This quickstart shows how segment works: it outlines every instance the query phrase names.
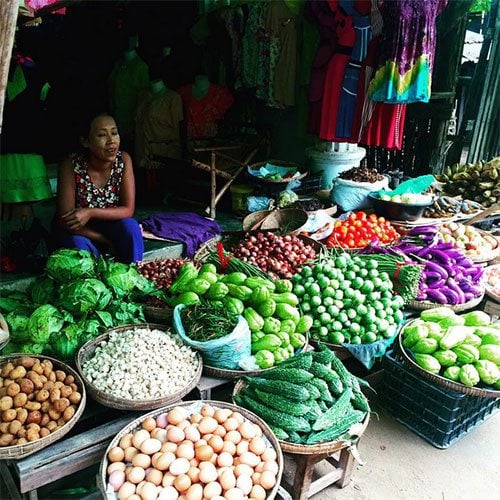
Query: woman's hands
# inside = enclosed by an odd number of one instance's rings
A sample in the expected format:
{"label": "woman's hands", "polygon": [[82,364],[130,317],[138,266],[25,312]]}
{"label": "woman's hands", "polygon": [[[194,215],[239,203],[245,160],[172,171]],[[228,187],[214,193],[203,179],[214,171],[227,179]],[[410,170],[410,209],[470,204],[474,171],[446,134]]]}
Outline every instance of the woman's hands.
{"label": "woman's hands", "polygon": [[91,218],[90,209],[86,208],[74,208],[61,216],[61,220],[64,225],[68,229],[72,231],[77,231],[83,228]]}

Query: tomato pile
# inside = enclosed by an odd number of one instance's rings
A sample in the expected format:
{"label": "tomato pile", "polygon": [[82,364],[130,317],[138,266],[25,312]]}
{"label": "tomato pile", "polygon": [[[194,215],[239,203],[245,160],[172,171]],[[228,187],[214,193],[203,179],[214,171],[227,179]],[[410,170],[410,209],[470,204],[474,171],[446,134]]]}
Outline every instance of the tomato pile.
{"label": "tomato pile", "polygon": [[358,211],[350,214],[346,220],[337,220],[332,233],[326,240],[326,244],[329,248],[334,247],[346,248],[350,249],[357,248],[363,248],[373,242],[377,242],[380,244],[388,244],[401,237],[396,230],[384,217],[379,217],[375,214],[368,215],[363,211]]}

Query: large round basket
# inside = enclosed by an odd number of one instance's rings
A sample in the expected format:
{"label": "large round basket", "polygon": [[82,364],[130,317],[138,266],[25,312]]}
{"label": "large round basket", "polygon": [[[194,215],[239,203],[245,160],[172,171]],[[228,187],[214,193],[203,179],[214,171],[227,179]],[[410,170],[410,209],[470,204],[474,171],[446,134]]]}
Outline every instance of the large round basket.
{"label": "large round basket", "polygon": [[495,264],[490,266],[488,266],[485,270],[484,275],[485,285],[484,283],[485,289],[485,291],[486,295],[492,299],[497,302],[500,302],[500,295],[494,293],[488,283],[490,278],[489,274],[495,272],[499,272],[500,270],[500,264]]}
{"label": "large round basket", "polygon": [[[250,370],[246,371],[240,370],[223,369],[204,364],[203,367],[203,374],[208,376],[232,380],[244,376],[257,376],[275,368],[275,366],[268,368],[264,369]],[[308,350],[309,344],[309,336],[310,335],[306,334],[306,341],[305,345],[298,349],[297,349],[295,353],[296,355],[304,351]]]}
{"label": "large round basket", "polygon": [[8,325],[4,318],[4,317],[1,313],[0,316],[0,350],[4,348],[7,343],[8,343],[10,338],[9,329]]}
{"label": "large round basket", "polygon": [[47,360],[51,361],[54,367],[63,371],[68,375],[73,376],[81,394],[81,399],[73,417],[62,426],[49,435],[25,444],[0,447],[0,459],[20,459],[25,457],[48,446],[61,438],[71,430],[80,418],[85,408],[86,400],[86,392],[84,382],[78,373],[69,366],[62,362],[48,356],[22,353],[14,353],[6,356],[0,356],[0,367],[6,363],[20,357],[27,356],[32,356],[42,360]]}
{"label": "large round basket", "polygon": [[[328,442],[320,443],[312,445],[308,445],[292,443],[282,440],[278,440],[282,450],[287,453],[304,455],[327,454],[332,454],[350,445],[344,440],[339,440]],[[367,413],[365,417],[356,430],[356,435],[359,439],[367,428],[369,421],[369,413]],[[241,380],[236,383],[233,392],[233,396],[237,394],[246,386],[246,381]]]}
{"label": "large round basket", "polygon": [[172,325],[173,310],[170,306],[162,307],[155,307],[147,305],[143,305],[143,310],[145,318],[148,322],[170,326]]}
{"label": "large round basket", "polygon": [[[477,263],[484,263],[489,262],[494,260],[500,256],[500,239],[497,237],[495,237],[496,245],[490,250],[478,256],[472,256],[466,255],[472,262]],[[479,229],[475,229],[481,234],[487,234],[491,236],[489,232]]]}
{"label": "large round basket", "polygon": [[186,409],[191,414],[200,410],[203,405],[208,404],[215,408],[228,409],[242,414],[244,418],[253,423],[259,425],[265,437],[270,443],[276,452],[279,470],[276,476],[276,485],[267,494],[266,500],[270,500],[275,498],[277,494],[281,480],[284,464],[283,455],[278,441],[266,423],[259,417],[253,413],[243,408],[226,402],[207,400],[189,401],[179,403],[164,407],[143,415],[130,423],[117,434],[110,443],[101,462],[97,479],[97,485],[104,498],[111,499],[119,498],[116,493],[106,491],[108,461],[107,456],[110,449],[117,446],[122,436],[140,429],[142,422],[149,417],[155,417],[167,412],[175,406],[182,407]]}
{"label": "large round basket", "polygon": [[174,338],[180,345],[184,345],[181,339],[167,327],[165,325],[150,323],[144,323],[140,324],[131,324],[118,327],[109,330],[102,335],[84,344],[79,350],[76,359],[77,368],[80,373],[90,395],[98,402],[105,406],[117,409],[126,410],[152,410],[178,401],[196,387],[202,373],[202,357],[197,353],[195,358],[198,363],[195,373],[190,381],[183,387],[176,392],[157,399],[137,399],[135,400],[118,397],[97,388],[93,383],[88,380],[83,371],[83,366],[86,361],[92,357],[96,349],[103,341],[107,341],[111,332],[122,332],[136,328],[142,328],[157,329],[162,331]]}
{"label": "large round basket", "polygon": [[[458,382],[453,381],[442,376],[431,373],[425,370],[418,365],[406,350],[402,343],[402,330],[398,337],[398,341],[397,345],[405,363],[409,365],[411,369],[412,369],[418,373],[423,377],[433,382],[450,390],[466,394],[470,396],[489,397],[496,398],[500,397],[500,390],[487,389],[479,387],[468,387]],[[411,324],[411,320],[408,324],[407,325]]]}
{"label": "large round basket", "polygon": [[441,307],[448,307],[455,312],[461,312],[469,310],[475,307],[480,304],[484,297],[485,293],[483,292],[480,296],[472,300],[462,304],[450,305],[452,304],[440,304],[424,300],[414,300],[409,303],[408,307],[415,310],[426,310]]}
{"label": "large round basket", "polygon": [[254,212],[250,214],[243,220],[242,225],[244,231],[253,231],[257,230],[278,232],[280,234],[299,234],[309,218],[306,211],[300,209],[290,208],[285,208],[271,211],[266,210]]}

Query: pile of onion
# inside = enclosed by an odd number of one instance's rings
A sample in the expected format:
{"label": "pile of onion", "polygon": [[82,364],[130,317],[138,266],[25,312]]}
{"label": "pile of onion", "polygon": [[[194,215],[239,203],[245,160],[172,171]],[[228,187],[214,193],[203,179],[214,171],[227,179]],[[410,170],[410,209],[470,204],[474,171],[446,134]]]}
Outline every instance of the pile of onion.
{"label": "pile of onion", "polygon": [[139,264],[138,271],[150,281],[154,282],[159,289],[167,290],[176,278],[181,267],[188,262],[184,259],[159,259]]}
{"label": "pile of onion", "polygon": [[273,277],[278,278],[284,278],[288,279],[301,270],[303,264],[308,261],[316,259],[316,250],[295,235],[286,235],[282,236],[269,232],[260,232],[254,235],[249,235],[235,247],[232,251],[235,257],[255,265]]}
{"label": "pile of onion", "polygon": [[261,427],[244,418],[242,414],[226,408],[217,408],[206,403],[198,413],[189,414],[184,407],[176,407],[156,418],[148,417],[143,421],[141,430],[121,436],[119,445],[110,449],[107,456],[109,463],[107,470],[107,492],[114,492],[120,500],[152,500],[157,498],[163,500],[201,500],[205,498],[216,500],[242,500],[249,497],[258,500],[265,500],[268,491],[275,486],[279,469],[276,452],[270,443],[264,439]]}

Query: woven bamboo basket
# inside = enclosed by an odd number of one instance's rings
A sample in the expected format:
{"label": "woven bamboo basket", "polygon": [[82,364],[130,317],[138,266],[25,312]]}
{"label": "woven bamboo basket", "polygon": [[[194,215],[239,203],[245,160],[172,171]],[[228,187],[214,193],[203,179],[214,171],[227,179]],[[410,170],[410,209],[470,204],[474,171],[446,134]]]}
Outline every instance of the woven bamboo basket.
{"label": "woven bamboo basket", "polygon": [[[219,368],[204,364],[203,367],[203,373],[208,376],[232,380],[243,376],[258,376],[261,374],[273,369],[274,367],[264,369],[250,370],[249,371],[225,369]],[[306,343],[300,348],[296,350],[295,354],[298,354],[304,351],[308,350],[309,344],[309,336],[307,332],[306,337]]]}
{"label": "woven bamboo basket", "polygon": [[[256,163],[249,166],[249,169],[253,171],[258,171],[262,167],[269,163],[270,164],[277,166],[290,168],[290,170],[296,171],[300,172],[300,165],[297,163],[280,160],[274,160],[272,159],[270,160]],[[269,179],[258,177],[248,172],[249,177],[254,181],[258,183],[267,184],[285,185],[292,180],[292,177],[277,180],[273,179]],[[293,177],[293,181],[294,180],[301,180],[307,176],[308,172],[301,172],[299,176]]]}
{"label": "woven bamboo basket", "polygon": [[[490,250],[481,255],[477,256],[472,256],[466,255],[472,262],[477,263],[485,263],[493,261],[500,256],[500,239],[497,237],[495,237],[496,241],[496,245]],[[480,229],[476,230],[481,234],[489,234],[488,232]]]}
{"label": "woven bamboo basket", "polygon": [[[339,440],[311,445],[297,444],[281,440],[278,440],[283,452],[294,454],[307,455],[332,454],[342,449],[352,445],[352,441]],[[370,415],[368,412],[361,423],[356,425],[356,430],[355,434],[358,439],[362,436],[367,427],[369,422]],[[247,385],[245,381],[241,380],[236,383],[233,392],[233,397],[237,394]],[[357,439],[352,440],[356,441]]]}
{"label": "woven bamboo basket", "polygon": [[288,208],[274,210],[266,210],[254,212],[243,219],[242,226],[244,231],[255,231],[257,230],[278,232],[281,234],[297,234],[301,232],[308,219],[308,215],[306,211],[300,209]]}
{"label": "woven bamboo basket", "polygon": [[[453,381],[442,376],[431,373],[425,370],[418,365],[409,354],[402,343],[402,331],[398,337],[398,344],[397,342],[398,349],[402,355],[404,362],[421,376],[447,389],[465,394],[470,396],[489,397],[496,398],[500,397],[500,390],[496,390],[477,387],[468,387],[458,382]],[[408,324],[407,325],[411,324],[411,320]]]}
{"label": "woven bamboo basket", "polygon": [[7,344],[8,343],[10,338],[9,329],[8,325],[4,318],[4,317],[1,313],[0,316],[0,350],[4,348]]}
{"label": "woven bamboo basket", "polygon": [[168,326],[172,326],[173,310],[170,306],[164,307],[156,307],[145,305],[144,304],[143,309],[144,315],[147,321],[151,323],[160,324]]}
{"label": "woven bamboo basket", "polygon": [[475,307],[480,304],[484,297],[485,293],[484,290],[480,297],[478,297],[472,300],[462,304],[451,305],[449,304],[441,304],[435,303],[425,300],[414,300],[409,303],[408,307],[415,310],[426,310],[435,308],[440,307],[448,307],[455,312],[461,312],[469,310]]}
{"label": "woven bamboo basket", "polygon": [[[195,254],[193,258],[194,262],[204,262],[210,253],[217,251],[217,243],[222,242],[225,246],[225,251],[228,251],[231,246],[235,245],[249,234],[255,234],[259,231],[233,231],[231,232],[223,233],[221,237],[211,239],[204,243]],[[317,253],[325,249],[325,247],[322,243],[302,234],[295,235],[306,244],[311,246]]]}
{"label": "woven bamboo basket", "polygon": [[144,323],[140,324],[131,324],[118,327],[109,330],[102,335],[88,342],[81,347],[77,353],[76,362],[77,368],[85,384],[90,395],[98,402],[105,406],[117,409],[126,410],[150,410],[164,406],[178,401],[196,387],[202,373],[202,360],[199,354],[196,355],[198,365],[195,373],[187,385],[174,393],[161,398],[133,400],[115,396],[99,389],[95,385],[90,382],[83,372],[83,365],[94,353],[97,347],[102,341],[106,341],[112,332],[121,332],[136,328],[142,328],[157,329],[163,331],[178,341],[179,344],[183,344],[181,340],[176,334],[172,332],[164,325],[149,323]]}
{"label": "woven bamboo basket", "polygon": [[488,266],[485,270],[484,275],[485,285],[484,283],[485,289],[485,291],[486,295],[492,299],[497,302],[500,302],[500,295],[495,294],[492,290],[488,283],[489,279],[489,274],[492,272],[500,269],[500,264],[495,264],[490,266]]}
{"label": "woven bamboo basket", "polygon": [[49,435],[25,444],[0,447],[0,459],[21,459],[46,447],[60,439],[72,429],[81,416],[85,408],[86,402],[86,392],[84,382],[78,373],[71,367],[60,361],[45,355],[35,355],[19,353],[14,353],[6,356],[0,356],[0,366],[14,359],[25,356],[32,356],[42,360],[47,360],[51,361],[55,368],[62,370],[68,375],[72,375],[80,391],[81,399],[78,407],[74,415],[69,421]]}
{"label": "woven bamboo basket", "polygon": [[101,462],[97,479],[97,485],[104,498],[109,499],[113,499],[117,498],[117,494],[106,491],[108,461],[107,456],[110,449],[118,445],[122,436],[140,429],[143,421],[149,417],[154,417],[167,412],[175,406],[186,408],[189,414],[199,411],[203,405],[208,404],[215,408],[228,409],[242,414],[245,419],[259,426],[262,430],[263,434],[276,452],[279,470],[276,476],[276,483],[272,490],[267,492],[266,500],[271,500],[275,498],[277,494],[283,473],[284,463],[283,455],[278,441],[266,423],[259,417],[246,409],[226,402],[209,400],[202,400],[200,401],[188,401],[166,406],[141,416],[130,423],[126,426],[113,438],[108,447]]}

